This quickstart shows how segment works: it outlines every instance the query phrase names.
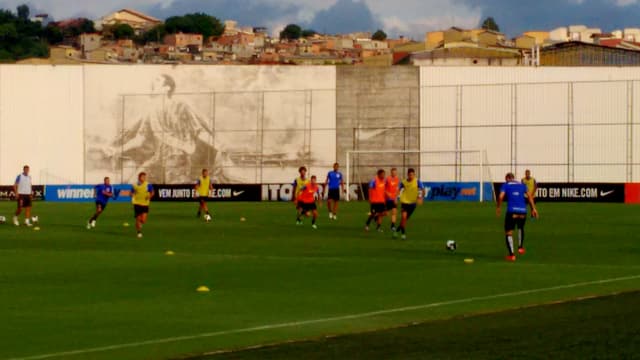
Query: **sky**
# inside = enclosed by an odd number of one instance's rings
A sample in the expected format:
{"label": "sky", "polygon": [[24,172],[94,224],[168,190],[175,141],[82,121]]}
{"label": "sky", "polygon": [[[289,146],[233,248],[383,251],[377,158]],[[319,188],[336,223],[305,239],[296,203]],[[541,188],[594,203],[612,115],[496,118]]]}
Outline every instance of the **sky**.
{"label": "sky", "polygon": [[127,7],[143,11],[160,18],[197,11],[209,13],[223,20],[232,19],[245,26],[267,26],[272,33],[276,33],[287,24],[296,23],[323,33],[341,33],[382,29],[394,37],[402,35],[416,39],[422,39],[426,31],[444,29],[454,26],[469,28],[477,26],[485,17],[493,16],[503,31],[513,37],[527,30],[549,30],[561,26],[580,24],[601,28],[604,32],[626,27],[640,27],[640,0],[323,0],[97,0],[0,0],[0,7],[14,9],[18,5],[25,2],[31,6],[33,12],[47,12],[57,19],[79,16],[84,16],[96,19],[114,10]]}

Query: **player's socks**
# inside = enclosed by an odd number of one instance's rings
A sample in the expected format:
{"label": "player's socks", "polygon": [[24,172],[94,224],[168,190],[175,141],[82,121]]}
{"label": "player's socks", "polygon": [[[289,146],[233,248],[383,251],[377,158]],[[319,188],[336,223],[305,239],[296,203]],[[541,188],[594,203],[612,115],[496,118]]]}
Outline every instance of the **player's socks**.
{"label": "player's socks", "polygon": [[395,223],[391,223],[391,230],[392,232],[396,232],[397,228],[396,230],[396,225]]}
{"label": "player's socks", "polygon": [[506,243],[509,253],[510,256],[514,256],[514,245],[513,236],[509,235],[507,235],[506,238]]}
{"label": "player's socks", "polygon": [[400,226],[398,230],[404,235],[405,233],[405,228],[404,226]]}
{"label": "player's socks", "polygon": [[523,249],[524,247],[525,232],[524,229],[520,229],[518,230],[519,238],[519,249]]}
{"label": "player's socks", "polygon": [[372,221],[375,217],[375,215],[371,214],[373,215],[370,215],[366,223],[367,228],[370,225]]}

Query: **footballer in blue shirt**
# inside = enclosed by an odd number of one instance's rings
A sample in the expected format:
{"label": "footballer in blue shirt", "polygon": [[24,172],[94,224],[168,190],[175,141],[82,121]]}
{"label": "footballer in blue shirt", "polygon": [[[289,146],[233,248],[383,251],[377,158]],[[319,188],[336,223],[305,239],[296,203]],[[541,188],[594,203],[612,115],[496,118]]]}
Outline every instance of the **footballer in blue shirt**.
{"label": "footballer in blue shirt", "polygon": [[94,215],[90,218],[87,224],[87,229],[91,229],[96,227],[96,223],[98,218],[103,212],[107,206],[110,199],[114,197],[114,190],[110,182],[110,177],[104,177],[104,183],[96,186],[95,189],[95,193],[96,199],[95,203],[96,207],[96,211]]}
{"label": "footballer in blue shirt", "polygon": [[513,232],[517,227],[519,236],[519,244],[518,253],[524,256],[525,252],[524,243],[525,233],[524,229],[528,212],[527,203],[531,206],[533,218],[538,218],[538,213],[533,198],[530,196],[526,185],[516,181],[514,173],[508,173],[505,178],[506,182],[502,185],[498,199],[496,213],[498,217],[502,214],[501,208],[503,201],[508,203],[504,226],[506,244],[509,254],[506,259],[512,262],[516,260],[514,247]]}
{"label": "footballer in blue shirt", "polygon": [[337,221],[338,204],[340,200],[341,194],[346,192],[344,178],[342,174],[339,170],[339,164],[335,163],[333,167],[333,171],[329,172],[326,179],[325,184],[323,191],[323,198],[328,188],[328,200],[327,204],[329,212],[329,218]]}

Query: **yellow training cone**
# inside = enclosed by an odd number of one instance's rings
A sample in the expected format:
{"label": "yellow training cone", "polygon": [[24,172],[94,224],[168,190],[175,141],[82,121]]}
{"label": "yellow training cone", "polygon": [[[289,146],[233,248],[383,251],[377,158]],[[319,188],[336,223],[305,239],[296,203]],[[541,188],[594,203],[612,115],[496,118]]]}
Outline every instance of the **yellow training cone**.
{"label": "yellow training cone", "polygon": [[176,253],[170,250],[169,250],[165,252],[165,255],[170,256],[174,256],[175,254]]}
{"label": "yellow training cone", "polygon": [[199,286],[201,287],[198,287],[196,291],[199,292],[203,293],[208,292],[210,292],[210,289],[208,287],[204,286]]}
{"label": "yellow training cone", "polygon": [[464,261],[466,264],[470,264],[474,263],[474,259],[468,258],[469,259],[465,259]]}

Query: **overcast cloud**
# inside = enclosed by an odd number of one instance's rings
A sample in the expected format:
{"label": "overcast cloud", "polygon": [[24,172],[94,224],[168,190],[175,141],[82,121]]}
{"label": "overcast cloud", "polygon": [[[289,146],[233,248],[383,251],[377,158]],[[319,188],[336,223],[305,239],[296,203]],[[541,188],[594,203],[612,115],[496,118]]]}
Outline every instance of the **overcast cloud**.
{"label": "overcast cloud", "polygon": [[419,39],[426,31],[447,28],[451,26],[476,27],[486,16],[493,16],[506,33],[513,36],[529,29],[548,29],[571,24],[584,24],[601,28],[606,31],[624,27],[640,27],[640,1],[636,0],[329,0],[325,1],[311,0],[96,0],[0,0],[0,6],[13,9],[25,1],[36,11],[47,12],[59,19],[80,15],[96,18],[116,9],[128,7],[144,11],[161,18],[196,11],[203,11],[223,19],[235,19],[242,25],[267,26],[274,33],[289,23],[298,23],[320,32],[337,33],[356,31],[371,31],[382,28],[394,36],[404,35]]}

